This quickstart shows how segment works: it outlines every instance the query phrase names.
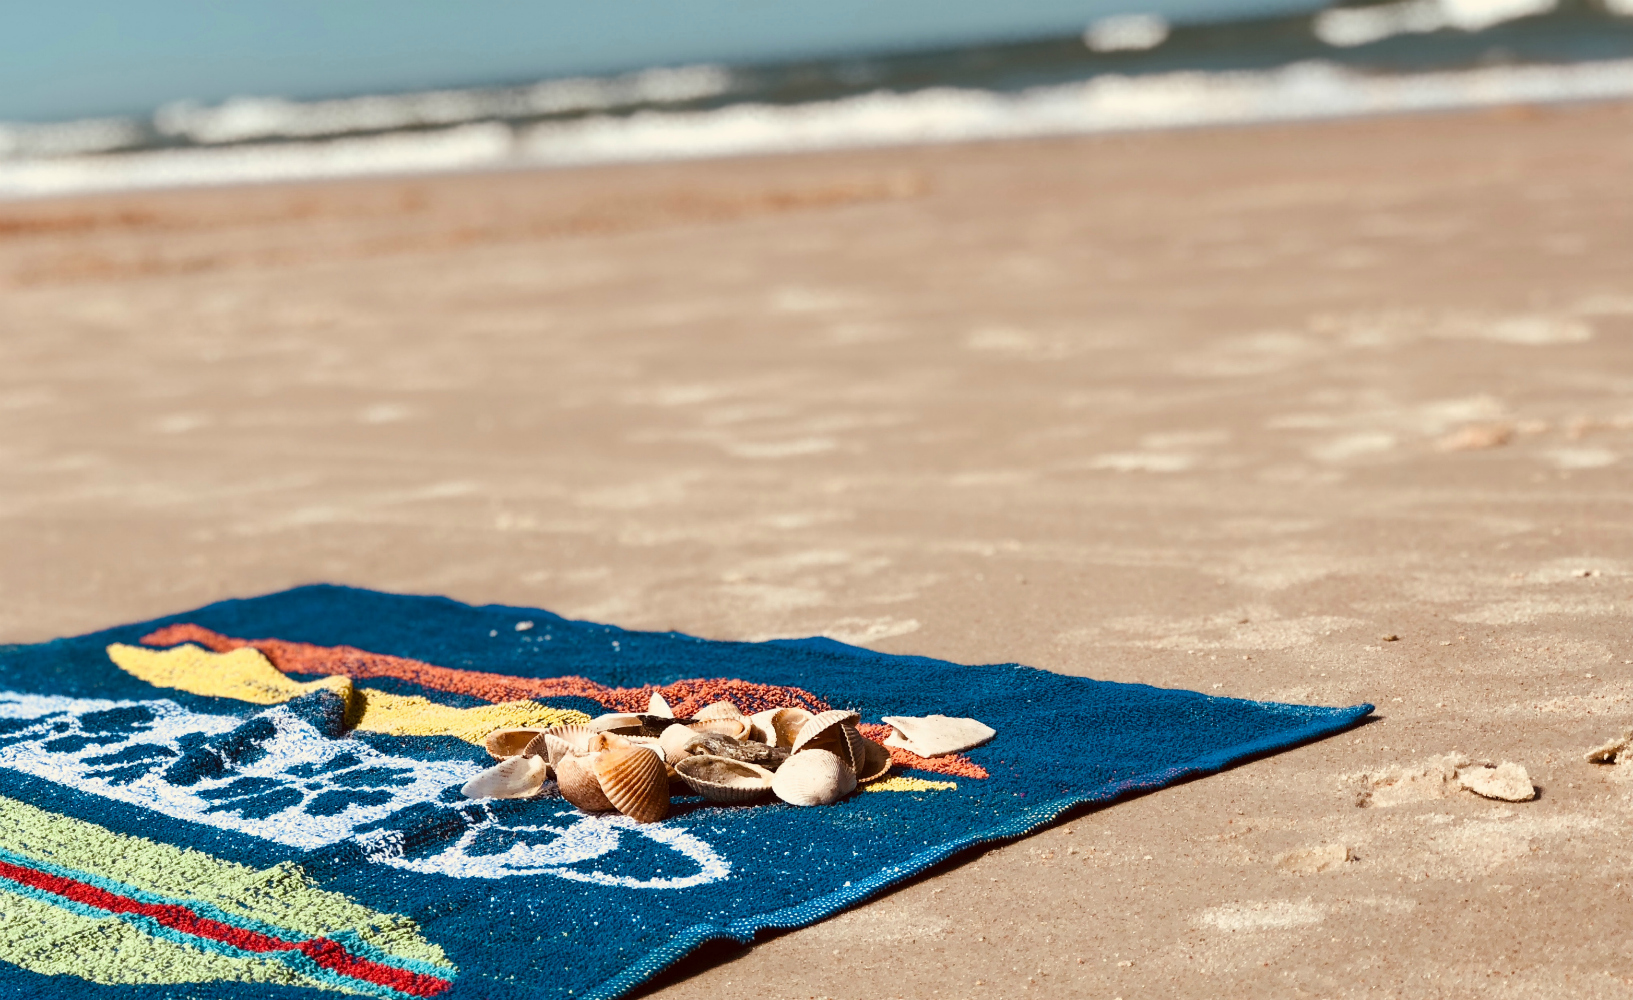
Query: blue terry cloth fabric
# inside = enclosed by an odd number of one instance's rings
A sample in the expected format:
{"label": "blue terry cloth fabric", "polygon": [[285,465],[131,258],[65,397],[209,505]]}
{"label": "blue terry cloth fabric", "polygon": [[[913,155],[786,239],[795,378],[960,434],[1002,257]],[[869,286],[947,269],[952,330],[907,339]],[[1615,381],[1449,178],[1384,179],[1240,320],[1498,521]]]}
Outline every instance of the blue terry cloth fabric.
{"label": "blue terry cloth fabric", "polygon": [[[288,946],[276,954],[290,972],[242,982],[201,961],[170,983],[114,960],[95,962],[101,986],[70,965],[44,976],[37,961],[0,940],[0,994],[58,998],[284,998],[346,988],[372,995],[515,1000],[617,998],[712,939],[750,942],[760,929],[808,926],[971,848],[1022,836],[1086,806],[1166,785],[1345,729],[1373,710],[1264,703],[1058,675],[1013,664],[974,666],[872,652],[822,638],[737,644],[570,621],[537,609],[468,606],[449,600],[315,585],[51,643],[0,648],[0,905],[17,899],[66,921],[100,920],[246,968],[266,955],[243,944],[254,927]],[[574,675],[617,688],[712,677],[801,688],[874,724],[886,715],[975,717],[999,735],[964,755],[986,778],[896,769],[900,791],[860,791],[832,806],[801,809],[778,802],[736,808],[677,798],[669,819],[645,827],[615,815],[585,816],[559,798],[472,802],[458,794],[465,779],[490,762],[482,748],[449,736],[410,737],[342,730],[343,703],[327,691],[271,706],[153,686],[114,666],[105,648],[183,622],[230,636],[348,647],[449,667],[530,679]],[[429,965],[369,929],[268,929],[234,909],[230,893],[202,902],[135,885],[128,873],[29,854],[41,811],[66,830],[101,829],[200,852],[224,869],[297,870],[306,885],[384,914],[401,914],[445,958]],[[397,680],[356,682],[463,708],[483,702]],[[546,703],[597,713],[596,702],[580,696]],[[189,907],[216,922],[191,924],[176,914]]]}

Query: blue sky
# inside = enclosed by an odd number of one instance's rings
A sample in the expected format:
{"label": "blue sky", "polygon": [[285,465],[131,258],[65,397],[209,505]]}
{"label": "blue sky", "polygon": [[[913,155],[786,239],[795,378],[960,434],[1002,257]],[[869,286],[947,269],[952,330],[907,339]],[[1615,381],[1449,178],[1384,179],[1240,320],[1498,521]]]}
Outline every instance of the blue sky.
{"label": "blue sky", "polygon": [[186,98],[213,102],[239,93],[311,97],[514,81],[700,61],[744,61],[908,48],[1073,32],[1108,14],[1148,8],[1182,19],[1217,19],[1318,6],[1311,0],[827,0],[532,0],[84,0],[11,3],[0,38],[0,120],[42,120],[148,111],[164,102]]}

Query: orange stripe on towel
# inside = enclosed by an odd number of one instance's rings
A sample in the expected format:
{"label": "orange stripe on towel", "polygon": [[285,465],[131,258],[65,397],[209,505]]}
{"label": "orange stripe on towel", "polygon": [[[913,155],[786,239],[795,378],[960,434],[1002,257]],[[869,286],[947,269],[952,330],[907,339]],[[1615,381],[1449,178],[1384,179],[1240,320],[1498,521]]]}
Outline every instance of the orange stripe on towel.
{"label": "orange stripe on towel", "polygon": [[242,639],[225,636],[194,624],[178,624],[157,630],[140,639],[145,645],[171,646],[192,642],[219,653],[247,646],[257,649],[283,673],[332,675],[341,673],[354,679],[390,677],[415,683],[427,688],[472,696],[492,702],[570,697],[590,698],[613,711],[645,712],[653,692],[661,694],[679,716],[686,717],[716,701],[729,701],[747,715],[784,706],[798,706],[814,713],[828,710],[830,706],[822,699],[800,688],[761,684],[731,679],[689,679],[662,686],[611,688],[582,677],[531,678],[443,667],[411,659],[374,653],[348,646],[328,647],[276,639]]}
{"label": "orange stripe on towel", "polygon": [[[900,768],[925,771],[975,779],[985,779],[990,776],[986,770],[962,754],[949,754],[930,758],[922,757],[900,747],[887,747],[894,765]],[[889,724],[874,724],[862,723],[857,728],[864,736],[880,744],[894,731]]]}

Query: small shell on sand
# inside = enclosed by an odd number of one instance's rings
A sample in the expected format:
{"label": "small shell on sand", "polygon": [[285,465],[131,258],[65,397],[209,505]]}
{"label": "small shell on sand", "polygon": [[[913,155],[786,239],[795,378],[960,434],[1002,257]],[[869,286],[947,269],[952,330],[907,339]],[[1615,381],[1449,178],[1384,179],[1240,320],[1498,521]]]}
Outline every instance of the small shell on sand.
{"label": "small shell on sand", "polygon": [[563,759],[557,769],[558,788],[565,799],[581,810],[588,812],[603,812],[615,809],[604,793],[594,769],[600,754],[587,754]]}
{"label": "small shell on sand", "polygon": [[693,790],[711,801],[727,803],[744,802],[758,798],[770,791],[774,780],[773,772],[754,764],[711,755],[695,755],[680,761],[676,766],[677,775]]}
{"label": "small shell on sand", "polygon": [[1529,801],[1535,798],[1536,790],[1524,766],[1509,762],[1504,762],[1494,767],[1475,766],[1462,769],[1458,773],[1458,779],[1463,788],[1487,798],[1515,802]]}
{"label": "small shell on sand", "polygon": [[628,746],[602,752],[593,768],[606,798],[617,810],[641,823],[655,822],[664,818],[668,810],[670,795],[666,770],[658,754],[649,747]]}
{"label": "small shell on sand", "polygon": [[532,797],[540,791],[551,769],[543,757],[535,756],[516,756],[509,757],[481,772],[467,782],[460,790],[465,797],[474,799],[493,798],[511,799]]}
{"label": "small shell on sand", "polygon": [[661,717],[674,718],[674,713],[671,707],[660,693],[654,692],[649,700],[647,714]]}
{"label": "small shell on sand", "polygon": [[857,787],[855,772],[836,755],[824,750],[807,750],[793,755],[778,770],[773,778],[772,791],[783,801],[799,806],[829,805],[850,793]]}
{"label": "small shell on sand", "polygon": [[885,740],[885,745],[903,748],[922,757],[934,757],[963,751],[984,743],[996,735],[996,731],[975,719],[937,715],[922,717],[884,717],[883,721],[897,731]]}

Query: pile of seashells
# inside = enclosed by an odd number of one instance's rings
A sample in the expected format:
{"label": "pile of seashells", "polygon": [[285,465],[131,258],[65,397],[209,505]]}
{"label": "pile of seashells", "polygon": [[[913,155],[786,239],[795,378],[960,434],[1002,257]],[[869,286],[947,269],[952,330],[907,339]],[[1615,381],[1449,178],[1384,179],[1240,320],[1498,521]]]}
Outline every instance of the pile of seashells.
{"label": "pile of seashells", "polygon": [[486,749],[500,762],[472,778],[461,790],[468,798],[526,798],[538,795],[553,776],[561,796],[585,812],[618,811],[642,823],[659,821],[667,815],[672,792],[696,794],[717,803],[749,803],[770,793],[791,805],[808,806],[832,804],[862,784],[885,776],[891,765],[889,749],[860,735],[858,713],[834,710],[813,714],[801,708],[785,707],[745,716],[728,701],[711,704],[689,719],[677,719],[662,697],[654,693],[646,714],[608,714],[584,724],[496,730],[485,738]]}

